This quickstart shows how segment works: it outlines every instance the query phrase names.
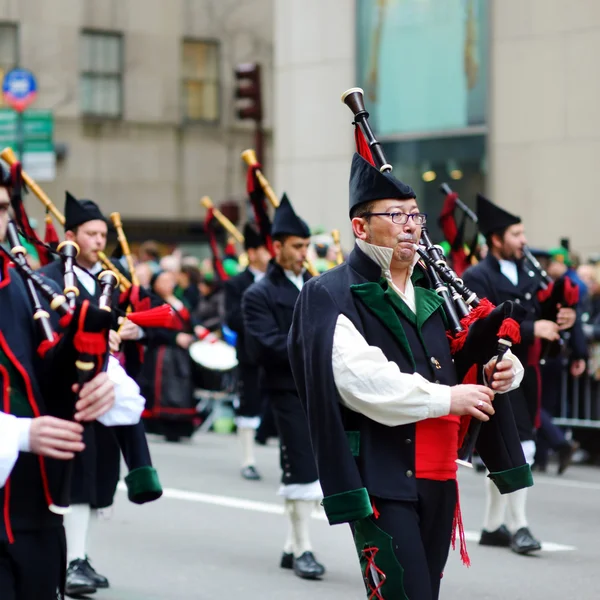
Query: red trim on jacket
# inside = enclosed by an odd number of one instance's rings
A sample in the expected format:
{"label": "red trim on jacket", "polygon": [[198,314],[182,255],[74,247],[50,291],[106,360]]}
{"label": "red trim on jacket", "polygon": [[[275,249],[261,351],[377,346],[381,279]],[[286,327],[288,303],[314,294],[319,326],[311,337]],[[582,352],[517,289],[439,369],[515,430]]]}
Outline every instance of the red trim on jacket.
{"label": "red trim on jacket", "polygon": [[[10,493],[11,485],[9,476],[4,487],[4,500],[3,513],[4,523],[8,539],[10,544],[14,543],[14,538],[10,521]],[[10,414],[10,396],[9,375],[6,369],[3,365],[0,365],[0,373],[3,379],[3,410],[6,414]]]}
{"label": "red trim on jacket", "polygon": [[[0,331],[0,346],[13,365],[20,374],[24,381],[28,400],[35,417],[41,416],[41,414],[33,393],[31,382],[28,374],[10,349],[3,334]],[[47,476],[44,458],[39,456],[40,469],[45,499],[49,507],[53,502],[50,492],[49,484]]]}

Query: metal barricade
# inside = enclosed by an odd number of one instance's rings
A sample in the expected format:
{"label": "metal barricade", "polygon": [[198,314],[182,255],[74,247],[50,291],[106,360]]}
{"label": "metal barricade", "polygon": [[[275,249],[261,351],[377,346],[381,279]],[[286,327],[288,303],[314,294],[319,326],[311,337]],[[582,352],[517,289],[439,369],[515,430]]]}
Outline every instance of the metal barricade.
{"label": "metal barricade", "polygon": [[553,418],[554,423],[569,427],[596,428],[600,429],[600,381],[589,375],[587,371],[579,378],[574,378],[570,375],[567,367],[562,367],[561,374],[560,415]]}

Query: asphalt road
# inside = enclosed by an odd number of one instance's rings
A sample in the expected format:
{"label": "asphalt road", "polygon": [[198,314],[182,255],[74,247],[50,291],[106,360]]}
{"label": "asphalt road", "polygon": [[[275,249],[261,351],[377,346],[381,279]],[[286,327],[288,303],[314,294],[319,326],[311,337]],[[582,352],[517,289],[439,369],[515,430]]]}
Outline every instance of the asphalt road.
{"label": "asphalt road", "polygon": [[[111,519],[95,521],[90,538],[90,555],[96,569],[110,579],[111,589],[98,591],[93,597],[104,600],[286,599],[364,600],[365,596],[348,527],[330,527],[318,514],[311,525],[316,556],[328,569],[323,581],[305,581],[277,567],[286,530],[280,498],[276,495],[279,479],[277,446],[257,447],[258,464],[263,480],[249,483],[239,476],[237,442],[235,436],[202,433],[190,442],[173,445],[154,438],[150,447],[166,494],[158,501],[141,507],[130,504],[122,490],[118,494]],[[442,600],[554,600],[563,599],[592,600],[600,598],[600,469],[573,466],[564,476],[536,476],[536,485],[530,492],[529,515],[531,529],[546,545],[537,556],[521,557],[507,549],[481,548],[476,543],[484,506],[483,476],[463,467],[459,470],[462,508],[472,566],[466,569],[460,562],[458,551],[451,553],[442,584]]]}

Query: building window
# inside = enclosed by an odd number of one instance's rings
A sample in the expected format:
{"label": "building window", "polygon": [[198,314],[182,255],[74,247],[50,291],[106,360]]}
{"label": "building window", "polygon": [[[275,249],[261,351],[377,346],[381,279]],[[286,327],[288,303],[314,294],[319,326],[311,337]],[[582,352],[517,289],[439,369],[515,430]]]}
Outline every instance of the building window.
{"label": "building window", "polygon": [[119,33],[91,32],[82,32],[82,46],[80,56],[80,99],[82,113],[87,116],[110,118],[120,118],[122,114],[123,56],[123,38]]}
{"label": "building window", "polygon": [[185,40],[183,44],[182,57],[182,116],[185,121],[196,121],[215,122],[219,120],[219,47],[218,42]]}
{"label": "building window", "polygon": [[[18,37],[18,29],[17,25],[8,23],[0,23],[0,82],[3,82],[6,73],[17,66],[19,61],[18,50],[19,52]],[[0,106],[4,107],[7,106],[4,102],[0,93]]]}

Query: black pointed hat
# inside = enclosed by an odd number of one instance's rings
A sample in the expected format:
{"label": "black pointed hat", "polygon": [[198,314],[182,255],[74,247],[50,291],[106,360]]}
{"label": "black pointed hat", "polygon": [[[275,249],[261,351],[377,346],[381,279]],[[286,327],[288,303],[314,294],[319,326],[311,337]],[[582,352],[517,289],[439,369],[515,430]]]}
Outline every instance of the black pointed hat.
{"label": "black pointed hat", "polygon": [[275,212],[271,230],[271,235],[274,237],[280,235],[291,235],[303,238],[309,238],[311,235],[310,229],[305,221],[300,218],[295,212],[286,194],[284,193],[279,206]]}
{"label": "black pointed hat", "polygon": [[510,213],[501,208],[480,194],[477,194],[476,212],[478,219],[478,225],[481,235],[488,236],[494,233],[500,233],[512,225],[522,223],[521,218]]}
{"label": "black pointed hat", "polygon": [[410,186],[402,182],[389,173],[382,173],[361,156],[357,153],[355,153],[352,160],[350,179],[350,212],[357,205],[367,202],[384,199],[398,199],[403,200],[416,198],[416,194]]}
{"label": "black pointed hat", "polygon": [[64,227],[65,231],[72,230],[78,226],[89,221],[96,220],[101,220],[107,222],[96,203],[90,200],[78,200],[67,191],[65,205],[65,222]]}
{"label": "black pointed hat", "polygon": [[245,250],[258,248],[262,246],[266,246],[266,242],[256,226],[248,221],[244,227],[243,231],[244,241],[244,248]]}

